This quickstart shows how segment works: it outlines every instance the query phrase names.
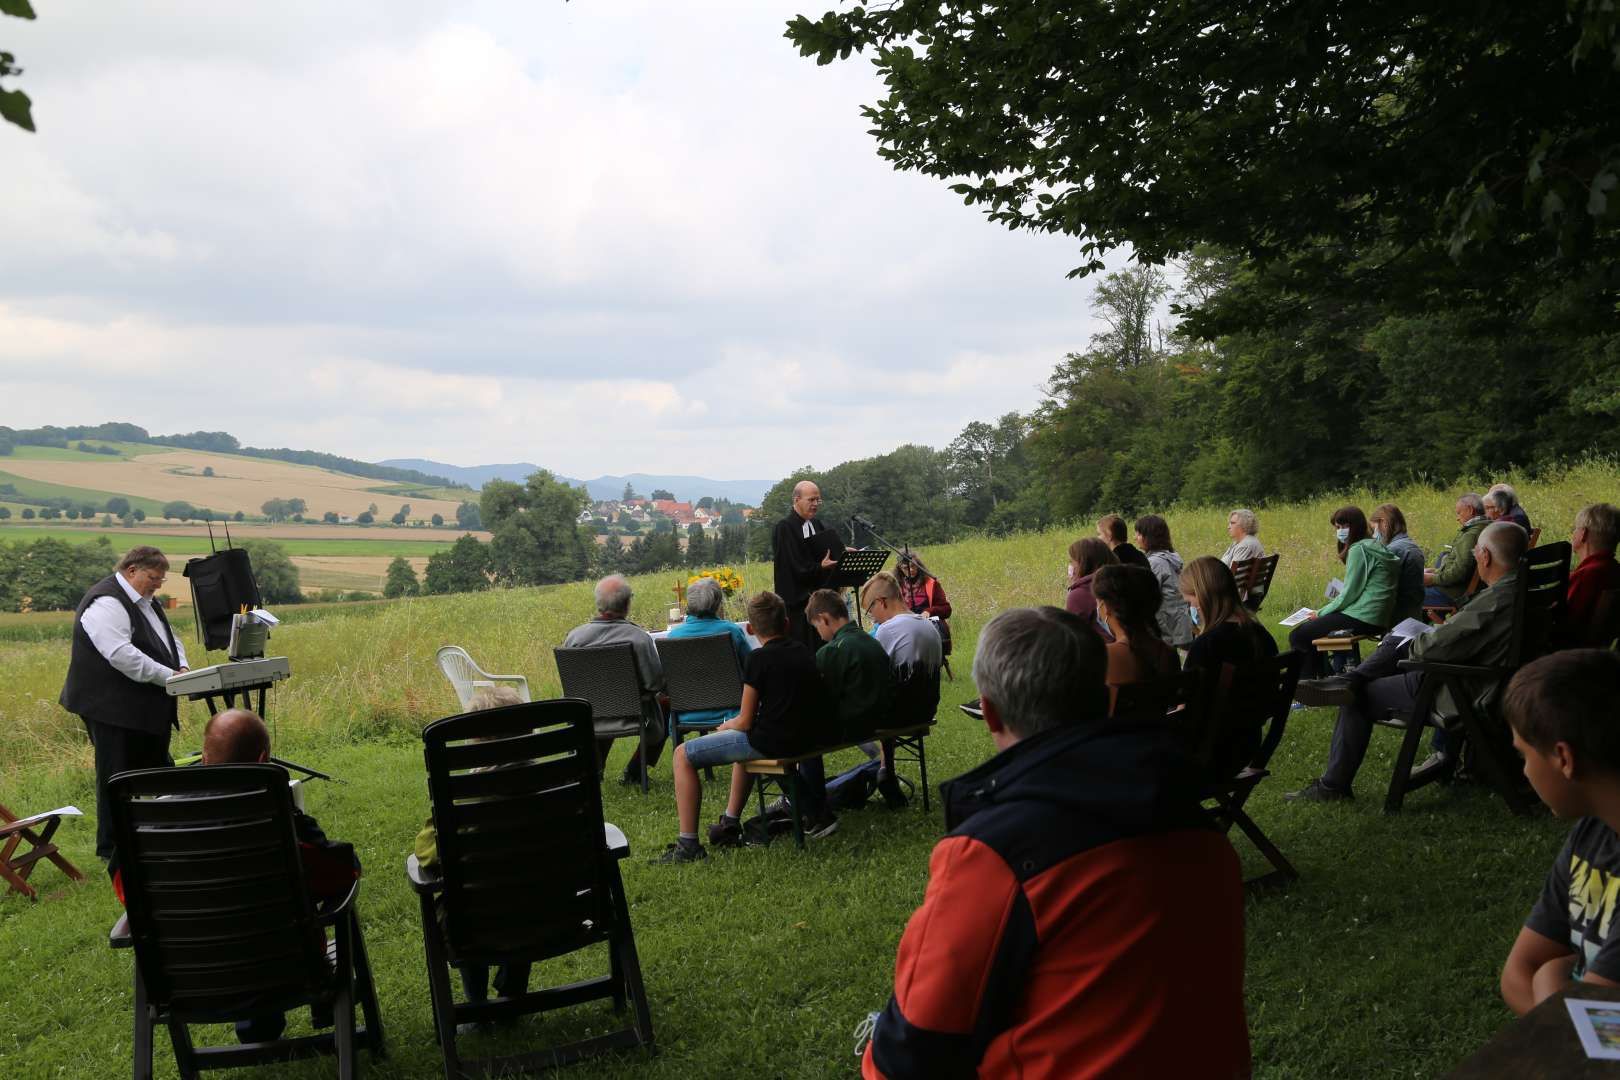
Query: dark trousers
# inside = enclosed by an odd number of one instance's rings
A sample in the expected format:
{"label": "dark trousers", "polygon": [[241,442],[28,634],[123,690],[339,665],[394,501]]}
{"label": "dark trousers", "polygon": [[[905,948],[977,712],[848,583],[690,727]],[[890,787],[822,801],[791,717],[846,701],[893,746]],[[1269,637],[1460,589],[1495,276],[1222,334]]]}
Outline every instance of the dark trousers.
{"label": "dark trousers", "polygon": [[1336,612],[1307,621],[1293,628],[1289,636],[1289,648],[1304,657],[1301,673],[1301,678],[1319,678],[1326,674],[1324,654],[1316,652],[1312,644],[1314,640],[1340,630],[1350,630],[1357,634],[1377,634],[1383,630],[1342,613]]}
{"label": "dark trousers", "polygon": [[[526,992],[532,962],[524,962],[503,963],[498,966],[493,984],[497,997],[513,997]],[[488,965],[482,964],[464,963],[457,966],[462,980],[465,996],[469,1002],[481,1002],[486,1000],[489,983]]]}
{"label": "dark trousers", "polygon": [[[647,769],[657,764],[668,736],[668,724],[655,696],[643,700],[644,723],[646,732]],[[641,748],[639,743],[625,767],[625,775],[639,780],[641,767]],[[611,738],[600,738],[596,740],[599,772],[604,766],[608,755],[615,740]]]}
{"label": "dark trousers", "polygon": [[97,721],[93,718],[83,718],[94,748],[96,791],[96,855],[108,863],[109,876],[116,870],[115,847],[107,784],[108,780],[119,773],[132,770],[173,766],[173,761],[169,753],[170,730],[166,728],[158,735]]}
{"label": "dark trousers", "polygon": [[1427,585],[1425,589],[1423,603],[1427,607],[1445,607],[1456,606],[1459,600],[1446,590],[1434,585]]}
{"label": "dark trousers", "polygon": [[799,787],[801,798],[801,814],[808,817],[820,816],[827,808],[824,758],[817,757],[798,764],[797,768]]}
{"label": "dark trousers", "polygon": [[1375,718],[1384,716],[1391,710],[1409,712],[1415,703],[1422,680],[1421,674],[1399,671],[1397,665],[1410,652],[1410,640],[1398,642],[1387,637],[1375,651],[1354,670],[1353,679],[1357,699],[1354,705],[1341,706],[1333,734],[1328,764],[1321,777],[1323,785],[1338,791],[1349,791],[1369,746]]}

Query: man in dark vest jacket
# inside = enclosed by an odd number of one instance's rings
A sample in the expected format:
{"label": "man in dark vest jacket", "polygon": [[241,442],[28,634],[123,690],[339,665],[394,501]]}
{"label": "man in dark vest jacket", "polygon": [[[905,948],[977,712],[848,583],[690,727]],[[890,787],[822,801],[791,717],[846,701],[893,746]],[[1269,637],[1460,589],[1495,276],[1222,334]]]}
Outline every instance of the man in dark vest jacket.
{"label": "man in dark vest jacket", "polygon": [[788,639],[801,641],[815,651],[822,645],[821,639],[806,617],[805,606],[812,593],[826,585],[829,572],[844,549],[837,533],[815,521],[823,498],[817,485],[806,479],[793,488],[791,511],[774,527],[772,539],[774,570],[774,591],[786,604],[789,623]]}
{"label": "man in dark vest jacket", "polygon": [[185,652],[153,597],[166,578],[169,563],[159,548],[137,545],[121,559],[114,573],[90,588],[77,606],[70,664],[59,703],[84,721],[95,751],[97,813],[97,855],[108,861],[109,875],[117,871],[106,787],[109,778],[123,771],[172,765],[169,749],[170,727],[178,727],[177,700],[167,694],[164,684],[174,674],[188,670]]}

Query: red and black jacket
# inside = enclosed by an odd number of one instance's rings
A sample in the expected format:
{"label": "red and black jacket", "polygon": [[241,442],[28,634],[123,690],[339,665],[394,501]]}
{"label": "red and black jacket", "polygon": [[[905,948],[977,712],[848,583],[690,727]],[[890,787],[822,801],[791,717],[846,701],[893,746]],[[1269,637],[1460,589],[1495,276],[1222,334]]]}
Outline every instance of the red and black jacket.
{"label": "red and black jacket", "polygon": [[1021,742],[943,788],[949,834],[933,850],[926,899],[908,923],[898,951],[894,995],[878,1020],[863,1065],[867,1078],[1063,1077],[1247,1077],[1252,1073],[1243,997],[1243,894],[1237,855],[1199,807],[1195,774],[1169,734],[1139,725],[1059,728]]}

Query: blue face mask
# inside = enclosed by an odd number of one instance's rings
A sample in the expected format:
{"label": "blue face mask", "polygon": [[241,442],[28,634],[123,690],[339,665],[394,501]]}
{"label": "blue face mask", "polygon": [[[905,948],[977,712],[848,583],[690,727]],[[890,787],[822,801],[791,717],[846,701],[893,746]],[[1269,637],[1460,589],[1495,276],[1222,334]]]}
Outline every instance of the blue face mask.
{"label": "blue face mask", "polygon": [[1375,528],[1372,533],[1372,538],[1376,541],[1381,544],[1385,543],[1385,538],[1382,529]]}
{"label": "blue face mask", "polygon": [[1339,543],[1346,543],[1350,537],[1350,531],[1348,527],[1340,527],[1336,531],[1336,537]]}
{"label": "blue face mask", "polygon": [[1201,623],[1201,619],[1199,609],[1195,606],[1189,608],[1190,612],[1191,622],[1194,627],[1198,627]]}

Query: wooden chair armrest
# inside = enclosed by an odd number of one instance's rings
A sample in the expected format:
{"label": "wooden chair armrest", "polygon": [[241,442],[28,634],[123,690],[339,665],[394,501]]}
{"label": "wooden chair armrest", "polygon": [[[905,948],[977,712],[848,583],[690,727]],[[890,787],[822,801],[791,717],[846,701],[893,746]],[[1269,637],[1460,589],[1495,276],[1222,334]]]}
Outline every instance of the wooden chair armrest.
{"label": "wooden chair armrest", "polygon": [[616,825],[604,821],[604,832],[608,854],[617,859],[625,859],[630,853],[628,841],[623,832]]}
{"label": "wooden chair armrest", "polygon": [[405,866],[407,877],[413,889],[419,894],[428,894],[440,892],[444,883],[437,869],[431,868],[423,869],[416,855],[413,853],[407,856]]}
{"label": "wooden chair armrest", "polygon": [[109,943],[111,948],[118,949],[131,947],[133,943],[130,931],[127,913],[121,915],[109,932]]}

